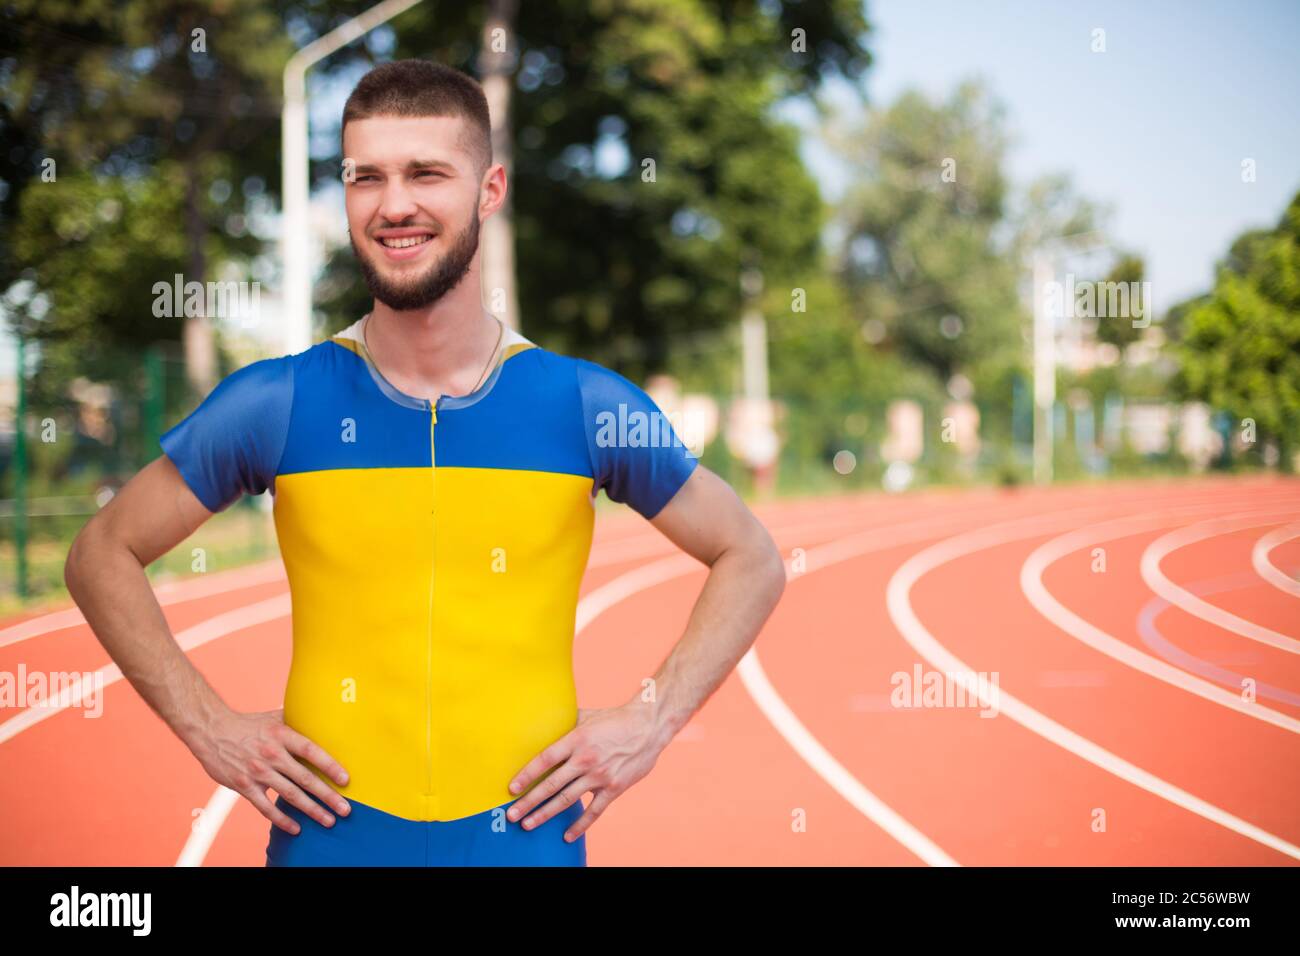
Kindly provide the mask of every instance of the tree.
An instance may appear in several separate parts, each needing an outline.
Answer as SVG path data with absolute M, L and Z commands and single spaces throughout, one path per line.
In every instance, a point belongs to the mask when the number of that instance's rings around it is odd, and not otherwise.
M 1182 393 L 1228 412 L 1248 434 L 1250 421 L 1254 423 L 1258 447 L 1275 444 L 1283 470 L 1294 469 L 1294 454 L 1300 450 L 1300 196 L 1296 194 L 1274 230 L 1249 232 L 1238 238 L 1217 270 L 1214 290 L 1182 311 L 1178 356 L 1182 363 L 1177 381 Z
M 49 232 L 45 242 L 15 219 L 27 208 L 42 216 L 82 222 L 87 229 L 75 239 L 85 254 L 112 260 L 111 229 L 81 215 L 87 195 L 116 189 L 110 183 L 158 176 L 183 187 L 182 203 L 167 222 L 155 223 L 169 248 L 174 233 L 184 245 L 180 264 L 168 259 L 166 266 L 199 283 L 210 278 L 213 256 L 234 245 L 249 253 L 257 244 L 230 217 L 242 216 L 249 191 L 259 195 L 278 181 L 278 71 L 292 50 L 280 10 L 262 0 L 227 0 L 221 4 L 163 0 L 66 5 L 17 0 L 9 4 L 2 63 L 7 95 L 0 103 L 0 177 L 6 188 L 0 212 L 5 229 L 25 232 L 27 239 L 0 262 L 0 289 L 25 273 L 52 296 L 51 322 L 29 331 L 53 344 L 72 337 L 82 348 L 88 320 L 109 346 L 137 342 L 140 291 L 169 278 L 119 255 L 91 315 L 66 292 L 81 281 L 75 268 L 62 272 L 56 264 L 70 264 L 54 252 L 68 237 Z M 201 395 L 216 381 L 216 355 L 207 316 L 185 317 L 183 338 L 190 382 Z M 25 208 L 22 197 L 34 188 L 46 194 Z M 43 179 L 47 159 L 54 161 L 55 179 Z
M 857 318 L 875 342 L 930 370 L 942 386 L 958 372 L 973 376 L 1015 362 L 1020 351 L 1022 310 L 1017 293 L 1019 269 L 1012 244 L 998 235 L 1007 232 L 1010 187 L 1002 169 L 1005 140 L 1000 107 L 978 83 L 965 83 L 946 102 L 933 103 L 917 92 L 906 92 L 888 107 L 871 114 L 863 126 L 830 126 L 828 137 L 857 177 L 840 205 L 837 224 L 843 237 L 837 268 Z
M 859 0 L 755 5 L 751 0 L 574 0 L 518 5 L 506 64 L 477 61 L 492 18 L 510 26 L 510 3 L 468 4 L 428 0 L 312 71 L 318 83 L 382 59 L 421 55 L 477 73 L 494 89 L 509 79 L 508 138 L 514 145 L 514 222 L 524 323 L 535 338 L 596 358 L 627 354 L 623 369 L 634 375 L 666 363 L 674 341 L 684 333 L 724 327 L 739 311 L 738 275 L 744 263 L 761 263 L 771 277 L 813 269 L 819 253 L 820 204 L 815 184 L 799 162 L 796 134 L 773 118 L 773 105 L 783 97 L 812 95 L 827 74 L 858 80 L 870 60 L 863 45 L 867 27 Z M 0 224 L 8 235 L 24 237 L 0 252 L 0 291 L 24 276 L 50 299 L 50 309 L 26 331 L 45 340 L 41 353 L 137 343 L 140 293 L 181 270 L 190 281 L 211 279 L 217 264 L 255 258 L 271 235 L 252 226 L 273 211 L 278 192 L 280 73 L 289 53 L 355 14 L 358 5 L 327 0 L 141 0 L 54 5 L 12 0 L 0 51 Z M 122 227 L 83 213 L 92 201 L 136 202 L 138 193 L 115 189 L 144 179 L 158 197 L 182 184 L 180 207 L 145 206 L 160 217 L 146 231 L 165 236 L 166 255 L 127 257 L 113 248 Z M 317 298 L 331 325 L 355 319 L 365 287 L 344 244 Z M 74 258 L 58 254 L 69 238 L 35 227 L 76 218 L 87 230 L 72 241 L 96 263 L 97 293 L 91 302 L 75 302 Z M 202 394 L 214 375 L 209 331 L 200 317 L 184 334 L 195 389 Z M 338 152 L 319 148 L 332 131 L 314 127 L 313 176 L 318 183 L 338 180 Z M 58 183 L 40 181 L 44 158 L 58 160 Z
M 1129 289 L 1140 288 L 1145 272 L 1145 263 L 1142 257 L 1132 253 L 1125 253 L 1118 258 L 1107 274 L 1094 300 L 1091 317 L 1096 319 L 1095 335 L 1098 341 L 1114 345 L 1122 356 L 1127 347 L 1142 338 L 1146 324 L 1133 325 L 1139 304 L 1143 310 L 1150 310 L 1151 303 L 1130 296 L 1122 300 L 1113 300 L 1106 291 L 1113 284 L 1122 284 Z M 1101 314 L 1104 310 L 1108 310 L 1110 301 L 1123 301 L 1128 303 L 1127 313 L 1122 315 Z M 1142 312 L 1149 318 L 1149 311 Z
M 488 0 L 488 10 L 484 26 L 480 63 L 481 81 L 488 104 L 492 128 L 492 150 L 495 161 L 503 164 L 508 180 L 513 176 L 513 142 L 510 123 L 511 71 L 516 64 L 510 44 L 518 4 L 516 0 Z M 502 300 L 499 306 L 508 325 L 517 329 L 519 324 L 513 217 L 513 193 L 508 190 L 503 205 L 484 227 L 482 236 L 483 284 L 490 300 L 500 293 Z
M 509 136 L 513 146 L 512 207 L 522 328 L 535 341 L 609 363 L 634 376 L 666 365 L 677 341 L 733 323 L 740 311 L 739 273 L 746 264 L 759 264 L 771 283 L 787 283 L 819 267 L 822 208 L 815 183 L 799 159 L 797 133 L 775 119 L 773 107 L 783 96 L 812 96 L 824 76 L 836 73 L 858 80 L 870 61 L 862 42 L 868 28 L 858 0 L 770 5 L 714 0 L 557 0 L 546 4 L 519 4 L 509 42 L 517 61 L 510 98 Z M 419 55 L 477 73 L 485 11 L 461 20 L 456 10 L 423 3 L 394 23 L 395 57 Z M 328 284 L 317 299 L 331 328 L 350 323 L 364 306 L 351 253 L 344 244 L 327 266 Z M 337 174 L 337 157 L 319 157 L 322 169 Z

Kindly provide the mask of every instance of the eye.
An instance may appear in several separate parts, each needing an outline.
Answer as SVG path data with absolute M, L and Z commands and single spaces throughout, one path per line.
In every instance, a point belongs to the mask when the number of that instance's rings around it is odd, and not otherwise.
M 363 174 L 355 177 L 355 182 L 363 182 L 376 181 L 378 177 L 372 174 Z
M 438 177 L 440 178 L 444 176 L 442 172 L 434 170 L 420 170 L 415 173 L 416 178 L 427 177 Z

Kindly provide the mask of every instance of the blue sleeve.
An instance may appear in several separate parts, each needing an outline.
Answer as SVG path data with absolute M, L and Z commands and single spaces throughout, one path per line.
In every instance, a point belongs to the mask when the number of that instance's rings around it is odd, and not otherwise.
M 293 388 L 293 374 L 290 356 L 255 361 L 225 377 L 193 412 L 162 435 L 159 442 L 164 453 L 171 459 L 189 487 L 210 512 L 222 511 L 244 494 L 256 495 L 274 487 L 274 477 L 287 440 Z
M 603 488 L 611 500 L 629 505 L 647 519 L 653 518 L 676 493 L 697 465 L 697 458 L 681 440 L 669 420 L 647 393 L 620 374 L 586 360 L 577 359 L 577 373 L 595 488 Z

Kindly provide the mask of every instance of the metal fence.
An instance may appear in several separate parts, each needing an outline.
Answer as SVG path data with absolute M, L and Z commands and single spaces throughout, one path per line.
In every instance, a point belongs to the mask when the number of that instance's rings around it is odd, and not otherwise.
M 67 373 L 62 368 L 69 362 L 42 354 L 40 347 L 18 340 L 12 367 L 0 371 L 0 558 L 0 613 L 47 601 L 66 598 L 62 568 L 70 545 L 89 517 L 104 505 L 137 471 L 160 454 L 159 436 L 200 401 L 188 387 L 178 346 L 164 342 L 137 351 L 102 349 Z M 264 505 L 247 498 L 204 525 L 205 550 L 213 567 L 273 555 L 275 547 Z M 150 576 L 189 572 L 190 560 L 181 548 L 149 567 Z
M 16 373 L 0 371 L 0 614 L 32 602 L 65 598 L 62 571 L 68 548 L 83 524 L 137 471 L 160 454 L 159 435 L 199 403 L 188 387 L 179 346 L 164 343 L 137 351 L 99 351 L 92 357 L 49 361 L 19 344 Z M 929 484 L 982 483 L 1013 485 L 1031 481 L 1033 417 L 1027 381 L 1009 381 L 1005 395 L 986 395 L 955 405 L 940 389 L 917 394 L 808 396 L 773 394 L 765 422 L 773 436 L 756 444 L 771 456 L 765 464 L 755 465 L 755 423 L 734 382 L 718 384 L 727 375 L 715 368 L 693 379 L 711 383 L 704 392 L 665 378 L 666 394 L 709 420 L 700 460 L 744 494 L 813 494 L 874 489 L 898 491 Z M 1055 478 L 1062 480 L 1219 466 L 1232 448 L 1227 419 L 1206 410 L 1189 418 L 1186 406 L 1126 400 L 1114 395 L 1092 401 L 1075 392 L 1071 401 L 1059 401 L 1053 416 Z M 266 496 L 244 500 L 212 519 L 202 530 L 206 569 L 271 556 L 277 551 Z M 1190 426 L 1219 435 L 1224 455 L 1186 454 Z M 150 574 L 193 573 L 188 550 L 180 548 L 151 565 Z

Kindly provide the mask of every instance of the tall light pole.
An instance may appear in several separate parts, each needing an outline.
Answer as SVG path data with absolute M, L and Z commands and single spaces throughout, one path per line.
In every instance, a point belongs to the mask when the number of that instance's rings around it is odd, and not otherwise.
M 1034 252 L 1032 260 L 1033 316 L 1033 477 L 1035 484 L 1046 485 L 1052 482 L 1054 437 L 1052 409 L 1055 399 L 1055 315 L 1047 304 L 1047 287 L 1054 277 L 1054 261 L 1050 253 L 1040 249 Z
M 733 402 L 729 430 L 729 443 L 754 474 L 756 491 L 762 492 L 770 487 L 779 451 L 779 440 L 774 429 L 774 413 L 769 391 L 767 330 L 760 301 L 763 284 L 763 273 L 753 265 L 743 268 L 740 279 L 744 304 L 740 325 L 742 356 L 742 394 Z
M 1048 284 L 1054 280 L 1057 259 L 1068 253 L 1092 249 L 1106 245 L 1102 232 L 1088 231 L 1047 240 L 1034 246 L 1031 259 L 1032 279 L 1033 352 L 1033 477 L 1037 485 L 1051 484 L 1053 476 L 1054 427 L 1053 410 L 1056 394 L 1056 314 L 1048 306 Z
M 759 300 L 763 287 L 763 273 L 753 267 L 745 269 L 741 277 L 741 285 L 744 298 L 744 311 L 741 322 L 742 354 L 742 376 L 743 394 L 747 400 L 757 403 L 767 402 L 769 398 L 766 324 Z
M 304 350 L 312 344 L 309 221 L 308 121 L 306 106 L 306 73 L 314 64 L 420 2 L 416 0 L 385 0 L 298 51 L 290 58 L 283 71 L 284 104 L 282 114 L 282 174 L 283 216 L 282 251 L 284 266 L 285 347 L 290 354 Z

